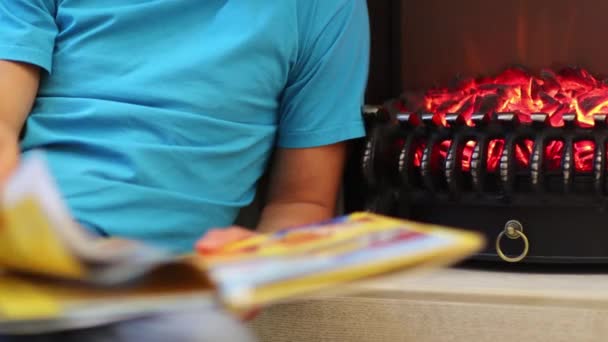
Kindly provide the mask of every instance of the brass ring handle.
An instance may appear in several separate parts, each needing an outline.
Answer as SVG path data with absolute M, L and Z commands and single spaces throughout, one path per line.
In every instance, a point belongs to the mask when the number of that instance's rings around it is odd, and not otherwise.
M 501 259 L 507 262 L 518 262 L 522 260 L 527 256 L 529 249 L 529 243 L 528 239 L 524 233 L 523 234 L 523 229 L 520 223 L 516 221 L 510 221 L 505 225 L 505 229 L 497 236 L 496 243 L 496 250 L 498 254 Z M 516 239 L 521 238 L 524 243 L 524 248 L 521 254 L 515 257 L 510 257 L 504 254 L 502 250 L 500 245 L 501 241 L 504 236 L 506 236 L 511 239 Z

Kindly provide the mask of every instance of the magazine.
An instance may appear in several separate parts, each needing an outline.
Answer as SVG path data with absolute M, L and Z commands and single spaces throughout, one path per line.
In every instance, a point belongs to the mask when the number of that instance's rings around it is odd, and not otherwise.
M 228 245 L 213 254 L 175 256 L 157 248 L 135 241 L 100 237 L 89 233 L 72 217 L 46 165 L 43 153 L 38 152 L 28 156 L 3 189 L 2 196 L 0 236 L 0 332 L 43 330 L 52 327 L 79 326 L 196 306 L 223 307 L 238 311 L 294 298 L 312 291 L 335 288 L 339 284 L 398 271 L 406 271 L 455 263 L 481 250 L 485 242 L 480 234 L 440 226 L 424 224 L 361 212 L 306 226 L 289 228 L 273 233 L 256 235 Z

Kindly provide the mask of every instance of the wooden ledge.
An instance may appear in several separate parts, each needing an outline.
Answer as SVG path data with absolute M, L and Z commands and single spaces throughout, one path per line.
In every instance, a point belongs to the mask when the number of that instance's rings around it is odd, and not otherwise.
M 278 304 L 267 309 L 251 325 L 263 341 L 493 341 L 605 341 L 608 335 L 608 271 L 595 270 L 575 273 L 545 272 L 534 270 L 507 272 L 495 269 L 451 268 L 424 274 L 398 274 L 375 280 L 351 284 L 332 294 L 318 294 L 294 303 Z

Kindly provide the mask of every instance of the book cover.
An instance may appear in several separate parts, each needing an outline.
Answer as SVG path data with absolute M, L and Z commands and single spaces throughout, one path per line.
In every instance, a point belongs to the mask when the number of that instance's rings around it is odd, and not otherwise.
M 336 288 L 339 284 L 395 272 L 405 272 L 455 263 L 480 250 L 485 242 L 479 234 L 446 227 L 424 224 L 367 213 L 354 213 L 325 222 L 258 235 L 226 246 L 213 254 L 181 256 L 177 257 L 135 241 L 102 238 L 88 234 L 72 217 L 46 166 L 43 153 L 35 153 L 27 158 L 9 181 L 2 193 L 0 237 L 0 332 L 42 331 L 54 328 L 61 329 L 124 319 L 135 316 L 185 308 L 191 305 L 213 307 L 223 306 L 237 311 L 287 300 L 318 290 Z

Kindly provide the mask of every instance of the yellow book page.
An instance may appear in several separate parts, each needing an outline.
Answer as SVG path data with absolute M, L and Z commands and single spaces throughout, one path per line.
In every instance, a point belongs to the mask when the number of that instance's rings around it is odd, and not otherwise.
M 56 319 L 67 316 L 74 317 L 73 313 L 83 309 L 88 311 L 102 307 L 101 315 L 115 315 L 119 317 L 123 311 L 131 312 L 144 311 L 151 309 L 157 311 L 187 300 L 214 300 L 215 286 L 195 262 L 188 259 L 181 259 L 156 269 L 136 281 L 120 286 L 105 287 L 101 286 L 92 286 L 82 282 L 4 273 L 0 273 L 0 321 L 18 321 Z M 179 309 L 178 305 L 172 309 Z
M 59 302 L 53 296 L 34 285 L 20 279 L 4 275 L 0 275 L 0 317 L 4 319 L 15 320 L 22 320 L 54 317 L 60 314 L 62 310 Z
M 246 308 L 260 306 L 317 290 L 328 288 L 335 285 L 376 276 L 398 272 L 408 272 L 421 271 L 445 266 L 456 263 L 478 251 L 483 247 L 484 243 L 478 236 L 465 234 L 459 238 L 459 243 L 449 248 L 438 250 L 434 250 L 412 256 L 380 262 L 375 262 L 324 272 L 304 276 L 259 287 L 242 297 L 226 298 L 225 304 L 231 309 L 238 312 Z
M 72 278 L 81 278 L 86 274 L 83 266 L 64 246 L 43 213 L 40 207 L 34 199 L 28 198 L 9 208 L 2 208 L 0 212 L 2 219 L 0 227 L 0 267 L 9 268 L 30 272 Z
M 350 248 L 344 245 L 352 238 L 375 231 L 381 231 L 396 224 L 393 220 L 378 219 L 371 224 L 363 220 L 359 222 L 350 219 L 348 228 L 343 228 L 344 222 L 337 222 L 329 224 L 315 225 L 312 230 L 307 227 L 298 227 L 275 233 L 257 235 L 228 245 L 211 255 L 207 255 L 205 259 L 210 266 L 220 263 L 243 260 L 253 257 L 277 257 L 293 255 L 331 249 L 335 251 L 341 248 Z M 356 216 L 353 213 L 352 218 L 368 218 L 368 214 Z M 257 252 L 251 253 L 250 248 L 255 248 Z
M 423 269 L 430 266 L 454 263 L 480 250 L 485 242 L 480 234 L 441 226 L 424 224 L 367 213 L 355 213 L 336 221 L 273 233 L 232 244 L 215 255 L 205 257 L 206 264 L 212 275 L 217 277 L 227 306 L 237 309 L 282 300 L 306 292 L 342 283 L 400 270 Z M 240 274 L 248 273 L 261 274 L 250 279 Z

